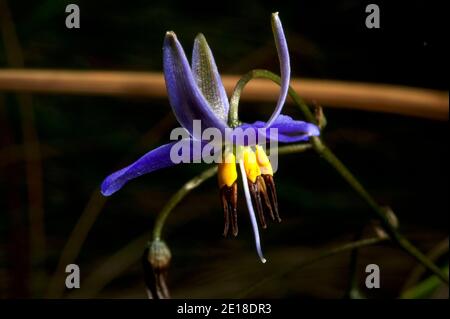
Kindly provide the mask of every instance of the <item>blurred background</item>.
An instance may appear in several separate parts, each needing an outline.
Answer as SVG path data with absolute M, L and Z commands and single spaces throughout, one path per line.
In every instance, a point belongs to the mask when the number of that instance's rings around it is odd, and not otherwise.
M 177 124 L 165 97 L 102 96 L 75 94 L 16 93 L 0 88 L 0 298 L 78 297 L 83 298 L 146 298 L 140 260 L 158 212 L 183 184 L 206 168 L 203 164 L 181 166 L 156 172 L 135 180 L 107 200 L 99 194 L 99 185 L 108 174 L 131 162 L 149 150 L 168 141 L 170 132 Z M 435 90 L 441 93 L 448 91 L 445 9 L 428 1 L 378 2 L 381 12 L 381 29 L 365 28 L 367 1 L 302 1 L 262 2 L 253 0 L 204 4 L 188 1 L 58 1 L 0 0 L 1 20 L 0 63 L 2 71 L 9 68 L 162 72 L 162 43 L 166 30 L 174 29 L 188 54 L 197 33 L 202 31 L 212 49 L 221 74 L 241 75 L 252 69 L 263 68 L 278 73 L 278 62 L 270 25 L 270 12 L 279 11 L 289 44 L 293 77 L 390 84 Z M 234 239 L 222 237 L 223 217 L 215 178 L 210 179 L 189 194 L 173 211 L 163 233 L 173 255 L 168 281 L 172 296 L 180 298 L 224 298 L 247 297 L 282 298 L 341 298 L 345 296 L 351 276 L 349 251 L 301 268 L 295 265 L 325 250 L 353 240 L 362 232 L 364 237 L 373 236 L 371 211 L 330 166 L 312 151 L 280 157 L 276 180 L 283 223 L 271 225 L 262 233 L 264 250 L 269 263 L 262 265 L 256 255 L 245 203 L 239 203 L 240 235 Z M 448 265 L 448 114 L 440 119 L 366 111 L 323 105 L 328 124 L 323 135 L 325 141 L 382 205 L 389 205 L 399 218 L 401 231 L 424 252 L 438 251 L 436 262 L 441 266 Z M 356 285 L 361 295 L 371 298 L 397 298 L 417 263 L 394 245 L 386 243 L 360 249 L 355 267 Z M 272 101 L 255 103 L 242 101 L 239 112 L 245 122 L 269 117 L 274 106 Z M 81 270 L 81 288 L 68 292 L 64 286 L 66 260 L 78 264 Z M 369 290 L 364 285 L 366 264 L 377 263 L 381 270 L 381 288 Z M 65 8 L 71 2 L 80 5 L 81 29 L 67 29 Z M 425 297 L 448 297 L 448 286 L 430 291 Z M 301 120 L 302 113 L 290 104 L 284 112 Z M 268 281 L 256 289 L 251 288 L 262 279 L 270 277 Z M 283 268 L 291 270 L 279 276 L 273 274 Z

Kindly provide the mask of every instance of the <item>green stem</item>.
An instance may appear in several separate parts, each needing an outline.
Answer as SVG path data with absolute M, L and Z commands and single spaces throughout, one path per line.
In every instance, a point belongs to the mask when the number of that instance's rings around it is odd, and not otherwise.
M 278 148 L 276 151 L 278 155 L 290 154 L 294 153 L 298 153 L 306 151 L 310 149 L 312 149 L 312 145 L 307 143 L 303 143 L 301 144 L 294 144 L 282 146 L 278 147 Z
M 392 225 L 387 217 L 385 210 L 377 204 L 373 198 L 347 168 L 322 141 L 320 137 L 311 137 L 312 146 L 316 152 L 328 162 L 349 184 L 360 197 L 364 199 L 381 222 L 383 227 L 390 236 L 392 240 L 398 244 L 401 248 L 425 266 L 429 270 L 438 276 L 442 280 L 448 284 L 449 280 L 447 274 L 443 272 L 428 258 L 421 252 L 401 234 L 397 231 L 396 227 Z M 229 122 L 233 124 L 238 124 L 238 107 L 240 96 L 246 84 L 253 78 L 267 78 L 280 85 L 281 81 L 279 76 L 267 70 L 253 70 L 244 75 L 237 84 L 230 100 Z M 303 113 L 307 121 L 317 124 L 314 116 L 306 104 L 296 92 L 290 86 L 289 91 L 289 95 L 299 107 Z
M 217 166 L 213 166 L 190 180 L 186 183 L 172 196 L 164 207 L 160 212 L 157 217 L 153 231 L 153 240 L 160 240 L 163 227 L 167 218 L 171 212 L 176 206 L 189 192 L 197 187 L 205 181 L 215 175 L 217 171 Z
M 241 94 L 246 84 L 251 80 L 257 78 L 264 78 L 269 79 L 278 84 L 282 83 L 280 77 L 273 73 L 267 70 L 255 69 L 245 74 L 238 82 L 235 87 L 232 95 L 230 99 L 229 117 L 229 124 L 231 127 L 235 127 L 239 124 L 238 115 L 238 108 Z M 315 117 L 301 97 L 296 93 L 292 87 L 289 87 L 289 94 L 294 101 L 300 108 L 304 114 L 307 121 L 317 124 Z

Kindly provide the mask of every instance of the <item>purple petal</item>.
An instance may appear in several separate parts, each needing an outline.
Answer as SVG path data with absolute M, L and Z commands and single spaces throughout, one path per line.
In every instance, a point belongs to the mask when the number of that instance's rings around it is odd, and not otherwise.
M 288 92 L 289 88 L 290 72 L 290 61 L 287 43 L 281 22 L 278 16 L 278 12 L 272 14 L 272 28 L 274 35 L 276 46 L 280 64 L 280 77 L 281 75 L 280 93 L 275 110 L 268 121 L 266 125 L 267 127 L 271 126 L 280 114 L 285 102 Z
M 280 142 L 283 143 L 291 143 L 295 142 L 306 141 L 312 136 L 316 136 L 320 135 L 320 129 L 315 125 L 307 122 L 294 120 L 289 116 L 280 114 L 274 122 L 268 129 L 267 123 L 260 121 L 255 122 L 252 124 L 244 124 L 239 127 L 245 130 L 250 127 L 252 127 L 256 129 L 261 128 L 266 128 L 262 133 L 270 139 L 274 139 L 270 134 L 270 128 L 278 128 L 278 137 L 274 137 Z
M 189 131 L 191 135 L 194 134 L 193 129 L 193 119 L 201 120 L 202 128 L 215 127 L 219 129 L 223 132 L 226 126 L 224 122 L 216 116 L 205 98 L 198 87 L 195 80 L 183 49 L 174 32 L 167 32 L 164 43 L 163 50 L 163 66 L 167 91 L 173 111 L 180 124 Z M 199 135 L 194 138 L 201 139 Z
M 202 151 L 209 141 L 194 141 L 191 139 L 182 139 L 161 146 L 147 153 L 130 165 L 108 176 L 103 182 L 101 186 L 101 191 L 104 196 L 109 196 L 123 187 L 128 181 L 148 173 L 164 168 L 173 166 L 180 163 L 181 156 L 176 158 L 171 158 L 171 148 L 176 145 L 179 146 L 174 151 L 175 154 L 181 147 L 189 151 L 189 152 L 182 162 L 200 163 L 202 158 Z
M 150 151 L 130 165 L 108 176 L 103 182 L 101 186 L 101 191 L 104 196 L 108 196 L 119 190 L 126 183 L 130 180 L 140 176 L 157 170 L 175 165 L 170 158 L 170 149 L 177 142 L 171 142 L 173 143 L 166 144 Z
M 192 58 L 192 71 L 198 87 L 209 104 L 216 116 L 225 123 L 227 122 L 229 107 L 228 98 L 215 62 L 213 55 L 203 34 L 199 34 L 196 38 L 194 44 Z

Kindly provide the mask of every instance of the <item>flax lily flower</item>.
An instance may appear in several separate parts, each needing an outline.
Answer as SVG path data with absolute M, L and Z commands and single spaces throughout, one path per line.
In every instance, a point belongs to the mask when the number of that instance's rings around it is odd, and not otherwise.
M 216 129 L 225 134 L 226 130 L 236 129 L 228 125 L 229 102 L 211 51 L 203 35 L 199 34 L 195 39 L 191 67 L 189 64 L 183 49 L 174 32 L 166 32 L 163 48 L 163 68 L 170 105 L 180 125 L 189 132 L 190 136 L 183 142 L 192 144 L 199 140 L 204 147 L 204 141 L 194 131 L 194 120 L 200 120 L 203 127 Z M 246 201 L 253 229 L 257 251 L 262 262 L 266 261 L 262 254 L 258 226 L 256 219 L 255 206 L 261 226 L 266 227 L 264 212 L 268 213 L 272 219 L 280 221 L 272 167 L 270 162 L 262 147 L 255 144 L 242 143 L 233 149 L 239 150 L 238 154 L 228 147 L 222 155 L 223 162 L 219 163 L 218 178 L 225 222 L 224 235 L 228 233 L 230 225 L 233 235 L 237 236 L 237 182 L 238 178 L 237 165 L 240 169 Z M 272 27 L 280 62 L 281 76 L 281 85 L 280 94 L 274 112 L 267 122 L 258 121 L 252 124 L 242 124 L 237 128 L 259 130 L 267 133 L 264 137 L 283 143 L 306 141 L 309 137 L 319 135 L 318 127 L 310 123 L 294 120 L 288 116 L 280 114 L 288 93 L 290 74 L 290 64 L 287 44 L 278 13 L 273 13 L 272 18 Z M 130 165 L 108 176 L 102 183 L 101 191 L 104 196 L 109 196 L 117 191 L 130 180 L 156 170 L 176 165 L 170 156 L 172 147 L 179 141 L 163 145 L 149 152 Z M 276 128 L 278 133 L 275 137 L 267 131 Z M 192 154 L 194 159 L 202 154 Z M 223 145 L 231 142 L 224 140 Z

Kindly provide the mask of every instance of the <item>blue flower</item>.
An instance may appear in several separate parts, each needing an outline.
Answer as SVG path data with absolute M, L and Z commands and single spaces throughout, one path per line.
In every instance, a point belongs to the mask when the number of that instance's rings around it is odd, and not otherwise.
M 203 128 L 214 128 L 226 136 L 226 131 L 232 129 L 228 124 L 229 102 L 211 51 L 204 36 L 200 34 L 195 39 L 192 57 L 192 65 L 189 64 L 183 49 L 174 32 L 166 32 L 163 48 L 163 66 L 166 86 L 171 107 L 180 125 L 189 132 L 189 137 L 181 141 L 189 146 L 199 142 L 202 149 L 207 143 L 194 129 L 194 120 L 200 120 Z M 231 223 L 232 234 L 237 235 L 237 165 L 240 169 L 247 203 L 254 232 L 257 251 L 261 261 L 265 262 L 261 249 L 258 227 L 254 210 L 255 205 L 261 227 L 266 228 L 264 212 L 268 213 L 272 219 L 280 221 L 272 167 L 269 160 L 261 146 L 245 142 L 234 149 L 226 148 L 222 156 L 223 161 L 219 165 L 218 175 L 220 192 L 225 218 L 224 235 L 227 235 Z M 280 94 L 275 109 L 268 122 L 258 121 L 252 124 L 244 123 L 233 130 L 242 129 L 259 130 L 265 137 L 283 143 L 290 143 L 308 140 L 312 136 L 316 136 L 320 133 L 318 127 L 310 123 L 294 120 L 288 116 L 280 114 L 288 93 L 290 74 L 290 62 L 286 39 L 277 12 L 272 17 L 272 27 L 280 63 L 281 83 Z M 180 141 L 174 141 L 150 151 L 130 165 L 108 176 L 101 185 L 101 191 L 104 196 L 108 196 L 119 190 L 128 181 L 145 174 L 178 164 L 171 159 L 171 148 Z M 191 160 L 199 160 L 201 156 L 198 152 L 191 155 Z M 278 135 L 269 134 L 271 129 L 277 129 Z M 233 142 L 225 139 L 224 144 Z

